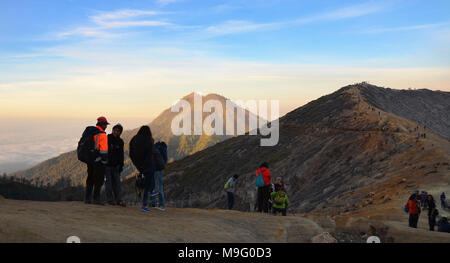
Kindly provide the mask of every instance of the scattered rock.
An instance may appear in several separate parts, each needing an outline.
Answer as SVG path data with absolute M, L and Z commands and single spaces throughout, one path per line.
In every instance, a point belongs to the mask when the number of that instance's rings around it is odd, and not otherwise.
M 323 193 L 326 194 L 333 190 L 334 190 L 335 186 L 331 186 L 326 188 L 323 190 Z
M 338 242 L 332 235 L 327 232 L 326 232 L 316 236 L 315 235 L 312 239 L 311 237 L 311 242 L 314 243 L 338 243 Z

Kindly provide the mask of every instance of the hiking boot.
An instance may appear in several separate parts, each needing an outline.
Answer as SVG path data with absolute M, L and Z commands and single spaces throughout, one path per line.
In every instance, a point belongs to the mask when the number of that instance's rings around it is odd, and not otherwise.
M 165 208 L 160 206 L 156 208 L 159 209 L 161 211 L 165 211 Z
M 145 212 L 149 212 L 150 210 L 148 207 L 144 206 L 141 208 L 141 211 Z

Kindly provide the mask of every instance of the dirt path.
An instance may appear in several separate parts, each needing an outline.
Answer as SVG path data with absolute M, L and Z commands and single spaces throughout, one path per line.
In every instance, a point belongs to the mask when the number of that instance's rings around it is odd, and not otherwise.
M 291 216 L 285 217 L 246 213 L 236 211 L 169 208 L 165 211 L 153 210 L 147 213 L 142 212 L 136 207 L 119 207 L 87 205 L 79 202 L 44 202 L 9 200 L 0 200 L 0 242 L 65 242 L 68 237 L 74 235 L 79 236 L 82 242 L 310 242 L 312 237 L 324 231 L 312 221 L 304 218 Z

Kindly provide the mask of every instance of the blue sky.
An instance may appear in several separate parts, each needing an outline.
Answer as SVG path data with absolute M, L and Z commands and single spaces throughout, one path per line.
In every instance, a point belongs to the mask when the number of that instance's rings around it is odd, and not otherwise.
M 154 117 L 175 100 L 193 91 L 219 93 L 233 99 L 279 99 L 283 114 L 313 99 L 331 92 L 345 85 L 365 80 L 379 85 L 394 88 L 424 88 L 450 90 L 450 1 L 346 1 L 242 0 L 220 1 L 168 0 L 129 1 L 55 0 L 3 0 L 0 14 L 0 117 L 53 117 L 64 116 L 83 117 L 100 114 L 124 117 Z M 94 103 L 91 97 L 102 98 Z

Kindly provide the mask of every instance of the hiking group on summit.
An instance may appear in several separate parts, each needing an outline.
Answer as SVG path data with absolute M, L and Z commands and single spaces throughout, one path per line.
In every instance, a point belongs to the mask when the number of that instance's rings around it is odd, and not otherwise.
M 101 189 L 106 179 L 106 189 L 107 204 L 114 205 L 126 206 L 126 204 L 122 199 L 121 192 L 120 177 L 124 167 L 124 142 L 120 137 L 123 131 L 123 127 L 119 124 L 115 125 L 111 134 L 107 135 L 105 131 L 109 123 L 105 117 L 98 117 L 96 126 L 90 126 L 86 128 L 78 144 L 77 151 L 78 159 L 87 164 L 87 168 L 88 174 L 86 182 L 85 203 L 88 204 L 104 205 L 100 198 Z M 149 195 L 152 197 L 152 205 L 156 207 L 156 202 L 155 197 L 158 196 L 159 204 L 158 209 L 165 210 L 164 205 L 164 194 L 162 180 L 165 166 L 167 162 L 167 145 L 163 142 L 159 142 L 155 143 L 149 126 L 142 126 L 138 132 L 132 139 L 129 146 L 129 156 L 136 168 L 144 177 L 143 190 L 142 211 L 149 211 L 148 204 Z
M 87 170 L 88 174 L 86 182 L 85 200 L 86 204 L 104 205 L 100 196 L 102 185 L 106 184 L 105 188 L 107 204 L 125 206 L 127 204 L 122 200 L 120 179 L 124 166 L 124 142 L 120 137 L 124 128 L 119 124 L 114 126 L 111 134 L 107 135 L 105 131 L 109 123 L 105 117 L 98 117 L 96 126 L 90 126 L 85 129 L 78 144 L 77 151 L 78 159 L 87 164 Z M 165 142 L 155 142 L 149 126 L 142 126 L 129 143 L 129 157 L 139 173 L 136 184 L 142 191 L 142 205 L 141 210 L 145 212 L 149 211 L 149 197 L 153 198 L 150 206 L 165 211 L 164 197 L 163 178 L 165 167 L 168 161 L 167 152 L 167 146 Z M 282 180 L 278 177 L 274 184 L 270 183 L 272 179 L 268 163 L 264 162 L 256 172 L 257 202 L 255 206 L 255 211 L 268 213 L 271 208 L 274 214 L 280 213 L 285 217 L 289 200 Z M 232 210 L 234 202 L 235 183 L 239 176 L 235 175 L 226 182 L 225 189 L 228 199 L 228 208 Z M 156 205 L 156 196 L 159 201 Z

